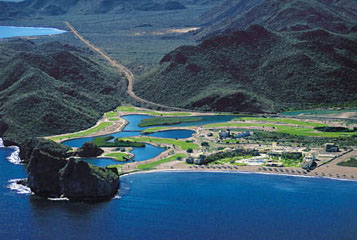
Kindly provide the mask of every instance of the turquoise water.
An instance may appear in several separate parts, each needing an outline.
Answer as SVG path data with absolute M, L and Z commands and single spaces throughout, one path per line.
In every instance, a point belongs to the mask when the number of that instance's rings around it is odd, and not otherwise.
M 109 158 L 84 158 L 86 159 L 81 159 L 81 160 L 96 166 L 103 167 L 105 167 L 111 165 L 115 165 L 127 163 L 127 162 L 116 161 L 116 160 Z
M 165 127 L 180 126 L 178 127 L 187 126 L 198 126 L 202 125 L 229 121 L 235 118 L 239 117 L 240 116 L 230 115 L 214 115 L 210 116 L 197 116 L 203 119 L 200 121 L 192 122 L 188 122 L 179 124 L 171 125 L 158 125 L 154 127 Z M 132 114 L 134 115 L 130 115 L 122 116 L 130 123 L 126 126 L 125 130 L 132 130 L 141 131 L 154 126 L 146 127 L 139 127 L 138 125 L 142 119 L 151 118 L 155 116 L 146 115 Z M 195 118 L 197 117 L 193 117 L 191 118 Z
M 121 178 L 120 198 L 97 204 L 74 203 L 66 201 L 51 201 L 38 199 L 30 195 L 21 195 L 7 188 L 9 179 L 25 177 L 25 171 L 23 166 L 10 164 L 5 158 L 13 151 L 1 148 L 0 153 L 0 239 L 72 240 L 71 239 L 87 240 L 98 239 L 153 240 L 182 239 L 207 240 L 226 239 L 249 240 L 354 240 L 357 235 L 357 183 L 353 182 L 314 178 L 305 178 L 256 174 L 180 172 L 163 172 L 129 175 Z
M 154 146 L 150 144 L 145 144 L 145 147 L 134 147 L 132 151 L 130 152 L 135 155 L 134 156 L 133 160 L 138 162 L 148 160 L 153 158 L 165 151 L 165 148 L 161 147 Z M 97 166 L 104 167 L 110 165 L 123 164 L 128 162 L 122 162 L 116 161 L 110 158 L 90 158 L 84 161 L 86 161 L 87 162 Z
M 138 148 L 132 148 L 134 149 L 130 152 L 133 154 L 134 154 L 134 160 L 137 161 L 143 161 L 151 159 L 157 156 L 161 153 L 165 151 L 165 148 L 159 147 L 154 146 L 146 143 L 144 148 L 136 147 Z
M 22 37 L 29 36 L 35 36 L 48 35 L 65 33 L 66 31 L 61 30 L 53 28 L 32 27 L 22 27 L 4 26 L 0 26 L 0 38 Z
M 111 134 L 106 136 L 123 137 L 130 137 L 143 135 L 139 132 L 146 129 L 150 127 L 139 127 L 138 125 L 142 119 L 151 118 L 154 116 L 146 115 L 135 114 L 131 115 L 127 115 L 122 117 L 128 121 L 128 123 L 123 131 Z M 238 116 L 232 115 L 217 115 L 213 116 L 202 116 L 203 120 L 202 121 L 172 125 L 168 126 L 170 127 L 180 126 L 178 127 L 186 126 L 197 126 L 207 124 L 230 121 Z M 177 129 L 179 130 L 171 130 L 156 132 L 157 133 L 145 134 L 148 136 L 166 138 L 179 139 L 183 139 L 191 137 L 195 132 L 190 130 Z M 71 140 L 63 141 L 62 143 L 71 147 L 80 147 L 86 142 L 92 141 L 94 137 L 87 137 L 81 138 Z M 159 126 L 163 126 L 167 127 L 167 125 L 157 125 Z
M 123 130 L 123 131 L 111 134 L 106 136 L 123 137 L 130 137 L 143 135 L 139 132 L 149 127 L 142 128 L 138 126 L 142 119 L 154 117 L 147 115 L 134 114 L 132 115 L 127 115 L 122 117 L 129 122 Z M 134 154 L 134 161 L 142 161 L 150 159 L 155 157 L 164 151 L 166 149 L 146 144 L 146 148 L 134 148 L 132 152 L 130 152 Z M 191 130 L 179 129 L 175 130 L 168 130 L 144 135 L 148 136 L 166 138 L 179 139 L 183 139 L 191 137 L 195 132 Z M 215 116 L 202 116 L 203 120 L 198 122 L 187 123 L 172 125 L 169 126 L 196 126 L 206 124 L 229 121 L 238 116 L 228 115 L 217 115 Z M 80 147 L 86 142 L 92 141 L 94 137 L 85 137 L 71 140 L 63 141 L 62 144 L 72 147 Z M 100 161 L 100 164 L 107 164 L 103 162 L 105 161 Z

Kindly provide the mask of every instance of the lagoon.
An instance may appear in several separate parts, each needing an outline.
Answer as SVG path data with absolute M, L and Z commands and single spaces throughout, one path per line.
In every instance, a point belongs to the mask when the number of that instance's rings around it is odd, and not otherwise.
M 24 27 L 4 26 L 0 26 L 0 39 L 3 38 L 20 37 L 41 36 L 46 35 L 61 34 L 66 32 L 66 31 L 58 29 L 53 28 L 33 27 Z
M 107 135 L 107 136 L 122 137 L 130 137 L 142 135 L 140 132 L 150 127 L 140 127 L 138 126 L 142 119 L 151 118 L 154 116 L 139 114 L 133 114 L 129 115 L 122 116 L 128 123 L 122 131 Z M 172 125 L 159 125 L 154 127 L 174 127 L 193 126 L 197 126 L 216 123 L 226 122 L 238 117 L 234 115 L 213 115 L 211 116 L 199 116 L 204 119 L 200 120 L 202 121 L 184 123 Z M 178 130 L 167 130 L 149 134 L 144 134 L 146 135 L 154 137 L 168 138 L 177 139 L 183 139 L 191 137 L 195 132 L 191 130 L 176 129 Z M 62 143 L 71 147 L 80 147 L 86 142 L 92 141 L 94 137 L 85 137 L 71 140 L 63 141 Z
M 40 240 L 55 239 L 108 239 L 144 240 L 185 239 L 206 240 L 220 239 L 259 240 L 263 239 L 282 240 L 295 240 L 308 239 L 321 240 L 354 239 L 357 234 L 357 209 L 355 205 L 357 198 L 357 182 L 341 181 L 328 179 L 241 173 L 172 172 L 140 173 L 121 177 L 120 197 L 108 202 L 93 204 L 43 200 L 27 194 L 21 195 L 7 187 L 10 179 L 25 177 L 24 166 L 11 164 L 5 158 L 11 154 L 12 149 L 0 148 L 0 232 L 3 239 L 36 239 Z
M 81 158 L 80 160 L 84 161 L 93 165 L 100 167 L 106 167 L 111 165 L 115 165 L 127 163 L 129 162 L 121 161 L 117 161 L 111 158 Z
M 141 120 L 147 118 L 154 117 L 149 115 L 135 114 L 130 115 L 122 116 L 128 123 L 122 131 L 107 135 L 108 136 L 112 136 L 116 138 L 121 137 L 130 137 L 142 135 L 141 131 L 146 129 L 149 127 L 140 127 L 138 126 Z M 134 154 L 134 161 L 142 161 L 150 159 L 155 157 L 164 151 L 166 149 L 151 145 L 147 144 L 145 148 L 134 148 L 132 152 L 130 152 Z M 200 116 L 204 119 L 200 120 L 202 121 L 170 125 L 171 128 L 176 126 L 180 127 L 185 126 L 196 126 L 213 123 L 229 121 L 238 116 L 230 115 L 214 115 L 212 116 Z M 179 129 L 174 130 L 168 130 L 147 134 L 144 135 L 155 137 L 177 139 L 183 139 L 191 137 L 195 132 L 191 130 Z M 80 147 L 86 142 L 92 141 L 94 137 L 86 137 L 63 141 L 62 144 L 72 147 Z

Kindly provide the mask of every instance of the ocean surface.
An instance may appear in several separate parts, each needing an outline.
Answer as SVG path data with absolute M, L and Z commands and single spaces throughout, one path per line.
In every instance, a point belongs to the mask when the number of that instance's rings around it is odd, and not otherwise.
M 6 159 L 14 149 L 0 148 L 0 239 L 34 239 L 38 240 L 59 239 L 89 240 L 94 239 L 122 239 L 129 240 L 180 239 L 207 240 L 211 239 L 268 240 L 355 240 L 357 235 L 357 183 L 355 182 L 315 178 L 254 174 L 234 173 L 164 172 L 135 174 L 122 177 L 120 195 L 111 201 L 97 204 L 75 203 L 67 201 L 41 200 L 23 190 L 21 194 L 8 188 L 11 179 L 25 178 L 24 166 L 12 164 Z
M 66 31 L 53 28 L 33 27 L 22 27 L 4 26 L 0 26 L 0 38 L 22 37 L 37 36 L 45 35 L 49 35 L 65 33 Z

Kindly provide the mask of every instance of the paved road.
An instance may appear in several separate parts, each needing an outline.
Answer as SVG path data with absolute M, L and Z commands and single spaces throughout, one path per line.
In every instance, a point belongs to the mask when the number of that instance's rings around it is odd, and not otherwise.
M 117 62 L 108 56 L 101 48 L 97 47 L 89 41 L 82 36 L 68 21 L 65 21 L 65 23 L 72 33 L 84 43 L 94 51 L 101 55 L 103 58 L 107 60 L 109 64 L 116 68 L 121 72 L 124 73 L 124 74 L 128 81 L 128 84 L 127 93 L 133 98 L 137 101 L 156 107 L 164 108 L 169 110 L 178 111 L 187 111 L 187 110 L 179 108 L 167 106 L 149 101 L 141 98 L 137 96 L 133 90 L 133 86 L 134 76 L 132 72 L 127 68 L 121 64 Z

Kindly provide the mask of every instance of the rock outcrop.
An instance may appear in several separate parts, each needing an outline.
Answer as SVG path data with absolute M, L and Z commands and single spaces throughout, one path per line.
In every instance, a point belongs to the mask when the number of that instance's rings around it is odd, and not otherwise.
M 81 157 L 96 157 L 102 154 L 104 151 L 95 144 L 91 142 L 87 142 L 83 144 L 83 146 L 78 149 L 77 154 Z
M 83 161 L 76 161 L 72 158 L 65 167 L 62 176 L 62 180 L 61 184 L 62 190 L 63 195 L 67 197 L 71 200 L 85 200 L 90 201 L 105 200 L 109 200 L 114 197 L 117 192 L 119 188 L 119 181 L 117 172 L 115 172 L 110 169 L 101 168 L 93 166 L 91 166 L 87 163 Z
M 38 149 L 34 149 L 31 156 L 27 171 L 28 173 L 28 185 L 34 193 L 38 196 L 47 198 L 50 197 L 59 197 L 62 195 L 61 184 L 61 177 L 60 170 L 65 167 L 68 162 L 67 160 L 55 157 L 43 152 Z
M 56 142 L 44 139 L 36 138 L 32 138 L 34 139 L 28 139 L 23 142 L 20 146 L 20 157 L 24 164 L 29 162 L 32 155 L 34 149 L 38 149 L 43 152 L 45 152 L 52 156 L 59 158 L 67 158 L 71 156 L 71 153 L 67 153 L 71 148 L 67 146 L 56 143 Z
M 35 195 L 46 198 L 65 197 L 75 201 L 99 201 L 110 200 L 117 192 L 119 188 L 119 178 L 117 170 L 96 167 L 82 161 L 78 161 L 73 158 L 67 159 L 54 156 L 51 155 L 38 149 L 33 149 L 28 166 L 28 185 L 35 194 Z

